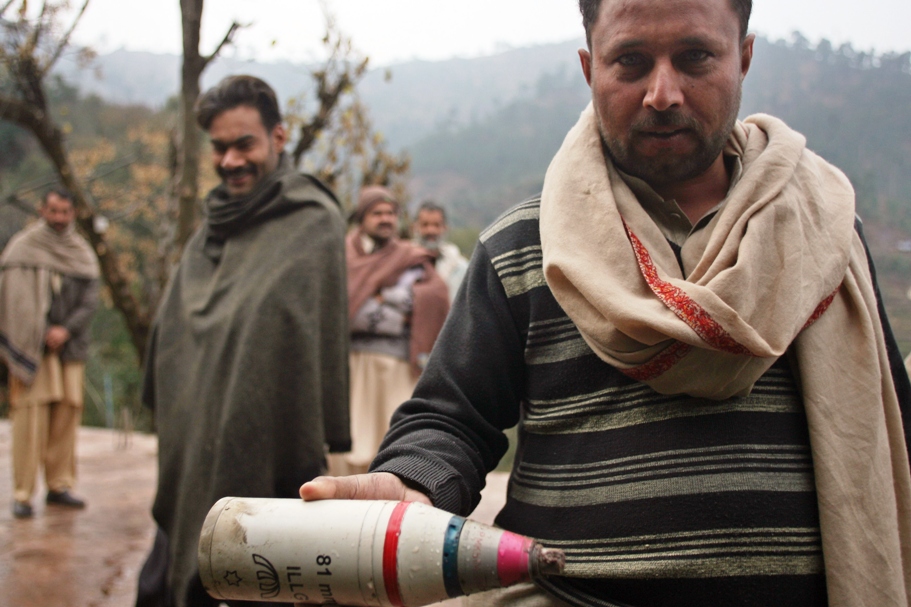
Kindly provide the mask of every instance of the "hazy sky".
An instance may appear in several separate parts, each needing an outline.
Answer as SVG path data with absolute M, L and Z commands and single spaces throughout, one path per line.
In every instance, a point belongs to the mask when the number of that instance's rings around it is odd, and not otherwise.
M 372 65 L 382 65 L 410 59 L 437 59 L 488 54 L 505 48 L 581 38 L 581 22 L 575 0 L 466 0 L 443 2 L 435 0 L 329 0 L 329 5 L 342 31 L 351 36 L 357 49 L 370 56 Z M 775 38 L 789 38 L 792 31 L 799 30 L 814 43 L 824 36 L 837 45 L 849 40 L 857 50 L 904 51 L 911 48 L 908 25 L 911 21 L 911 0 L 755 0 L 751 30 Z M 203 52 L 210 52 L 233 20 L 252 25 L 237 36 L 237 46 L 228 52 L 238 57 L 264 60 L 287 59 L 295 62 L 319 59 L 319 41 L 325 26 L 317 0 L 207 0 L 203 17 Z M 75 37 L 103 53 L 119 48 L 180 53 L 179 0 L 92 0 Z

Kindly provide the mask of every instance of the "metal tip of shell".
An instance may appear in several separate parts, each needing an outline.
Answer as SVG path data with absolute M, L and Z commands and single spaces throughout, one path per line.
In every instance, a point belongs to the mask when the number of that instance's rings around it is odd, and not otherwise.
M 536 545 L 534 549 L 534 557 L 532 561 L 535 575 L 559 575 L 563 573 L 566 559 L 565 554 L 562 550 L 554 548 L 546 548 Z

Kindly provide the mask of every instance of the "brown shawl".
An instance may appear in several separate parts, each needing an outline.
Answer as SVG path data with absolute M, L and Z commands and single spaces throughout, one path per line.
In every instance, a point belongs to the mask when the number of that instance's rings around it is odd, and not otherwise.
M 720 399 L 749 392 L 756 379 L 793 344 L 810 432 L 830 604 L 875 607 L 907 605 L 911 590 L 911 478 L 900 413 L 892 381 L 864 247 L 854 229 L 854 196 L 850 184 L 839 171 L 805 148 L 804 138 L 773 117 L 758 115 L 736 125 L 725 152 L 741 156 L 744 174 L 731 191 L 722 210 L 682 247 L 682 272 L 670 246 L 603 153 L 594 111 L 589 105 L 548 168 L 541 202 L 541 231 L 545 277 L 553 293 L 596 354 L 609 363 L 663 393 L 683 393 Z
M 346 238 L 347 277 L 349 305 L 349 321 L 353 320 L 358 311 L 369 298 L 377 294 L 383 288 L 393 286 L 404 271 L 415 266 L 424 267 L 424 275 L 413 287 L 414 304 L 411 321 L 410 361 L 415 377 L 421 373 L 417 362 L 418 354 L 430 352 L 449 311 L 448 291 L 445 283 L 433 268 L 433 256 L 428 251 L 409 242 L 394 238 L 382 247 L 369 254 L 365 253 L 361 243 L 361 230 L 352 230 Z

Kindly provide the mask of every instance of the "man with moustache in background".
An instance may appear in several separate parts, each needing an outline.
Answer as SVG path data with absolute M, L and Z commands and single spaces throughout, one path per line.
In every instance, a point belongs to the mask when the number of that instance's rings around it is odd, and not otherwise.
M 547 169 L 542 194 L 511 209 L 483 232 L 446 327 L 411 400 L 401 405 L 367 476 L 318 479 L 301 487 L 302 498 L 409 499 L 467 516 L 478 502 L 484 479 L 507 450 L 503 430 L 518 423 L 518 443 L 505 506 L 496 524 L 566 551 L 565 574 L 478 595 L 478 605 L 686 607 L 908 606 L 911 595 L 911 483 L 906 436 L 911 387 L 887 320 L 855 211 L 854 191 L 843 173 L 810 151 L 804 137 L 769 115 L 737 120 L 742 86 L 753 56 L 753 36 L 748 33 L 751 0 L 579 0 L 589 47 L 579 54 L 592 99 Z
M 286 137 L 274 91 L 264 82 L 250 76 L 230 76 L 201 96 L 196 105 L 197 121 L 210 137 L 214 167 L 223 182 L 205 198 L 206 219 L 190 241 L 164 295 L 153 326 L 145 367 L 144 402 L 154 410 L 159 439 L 159 482 L 152 514 L 159 527 L 153 549 L 140 575 L 137 606 L 194 607 L 221 603 L 206 594 L 198 577 L 197 551 L 200 529 L 211 505 L 224 496 L 293 497 L 301 482 L 325 471 L 325 451 L 349 451 L 346 291 L 343 247 L 344 223 L 335 196 L 313 177 L 296 172 L 283 151 Z
M 416 381 L 425 365 L 449 309 L 449 302 L 446 285 L 433 268 L 433 257 L 430 252 L 398 237 L 400 205 L 387 188 L 375 185 L 362 188 L 354 215 L 358 227 L 347 235 L 346 243 L 351 351 L 350 355 L 352 452 L 345 457 L 346 464 L 339 472 L 364 472 L 377 451 L 395 409 L 410 397 Z

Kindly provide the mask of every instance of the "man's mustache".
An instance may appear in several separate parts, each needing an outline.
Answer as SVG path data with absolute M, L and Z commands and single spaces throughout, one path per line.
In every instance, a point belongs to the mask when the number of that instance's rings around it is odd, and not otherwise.
M 217 170 L 218 175 L 224 180 L 243 176 L 248 174 L 255 176 L 257 172 L 257 170 L 255 166 L 251 164 L 247 164 L 242 166 L 231 169 L 227 169 L 219 166 Z
M 666 112 L 653 113 L 633 124 L 633 131 L 648 131 L 657 128 L 673 128 L 699 130 L 700 126 L 698 121 L 677 111 L 664 111 Z

